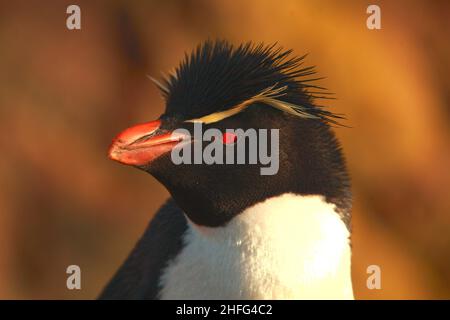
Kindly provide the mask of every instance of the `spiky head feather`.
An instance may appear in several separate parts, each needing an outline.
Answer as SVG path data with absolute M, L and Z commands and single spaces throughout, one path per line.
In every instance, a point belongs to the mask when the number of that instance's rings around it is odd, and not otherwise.
M 166 114 L 176 116 L 189 121 L 204 121 L 204 117 L 213 122 L 242 111 L 248 106 L 255 103 L 276 108 L 282 111 L 304 118 L 314 118 L 329 123 L 337 124 L 336 119 L 343 116 L 331 112 L 314 103 L 315 98 L 329 98 L 327 90 L 313 83 L 320 78 L 309 78 L 315 74 L 314 66 L 302 67 L 305 56 L 292 57 L 292 50 L 284 50 L 275 44 L 267 46 L 263 44 L 255 45 L 249 42 L 235 47 L 225 41 L 214 41 L 208 40 L 196 48 L 190 55 L 186 54 L 185 58 L 174 72 L 160 82 L 152 79 L 161 90 L 166 99 Z

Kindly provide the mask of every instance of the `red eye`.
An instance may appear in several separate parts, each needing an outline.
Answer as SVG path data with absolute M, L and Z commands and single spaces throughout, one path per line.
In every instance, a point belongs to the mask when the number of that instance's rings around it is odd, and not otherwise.
M 223 135 L 223 144 L 232 144 L 236 142 L 237 140 L 237 135 L 233 133 L 225 132 Z

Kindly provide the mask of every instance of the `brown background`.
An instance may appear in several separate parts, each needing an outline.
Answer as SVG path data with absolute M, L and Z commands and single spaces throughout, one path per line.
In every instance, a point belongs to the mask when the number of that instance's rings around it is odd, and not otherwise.
M 375 1 L 382 9 L 382 30 L 372 31 L 365 28 L 367 1 L 201 1 L 2 1 L 0 7 L 0 298 L 94 298 L 126 256 L 156 210 L 168 194 L 152 177 L 107 160 L 106 151 L 114 134 L 134 123 L 153 119 L 163 111 L 164 102 L 145 74 L 156 76 L 175 67 L 184 54 L 205 38 L 224 38 L 236 43 L 249 40 L 271 43 L 276 42 L 300 55 L 308 52 L 307 64 L 318 65 L 319 74 L 328 77 L 319 83 L 337 94 L 338 99 L 330 104 L 333 111 L 346 113 L 351 129 L 336 129 L 345 151 L 353 181 L 354 198 L 353 271 L 356 298 L 450 298 L 450 110 L 449 105 L 450 47 L 448 39 L 450 9 L 446 1 Z M 74 3 L 81 5 L 83 30 L 70 31 L 65 28 L 66 6 Z M 70 291 L 65 288 L 66 266 L 76 264 L 82 268 L 82 291 Z M 382 290 L 368 290 L 365 285 L 369 264 L 378 264 L 382 271 Z

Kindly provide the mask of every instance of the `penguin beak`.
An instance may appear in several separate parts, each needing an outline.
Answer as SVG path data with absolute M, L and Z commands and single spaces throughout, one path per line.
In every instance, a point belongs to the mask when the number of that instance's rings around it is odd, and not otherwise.
M 161 123 L 160 119 L 149 122 L 136 125 L 125 130 L 116 136 L 111 145 L 108 152 L 109 158 L 123 164 L 136 166 L 148 164 L 163 154 L 172 150 L 183 138 L 182 136 L 173 134 L 173 132 L 160 129 Z

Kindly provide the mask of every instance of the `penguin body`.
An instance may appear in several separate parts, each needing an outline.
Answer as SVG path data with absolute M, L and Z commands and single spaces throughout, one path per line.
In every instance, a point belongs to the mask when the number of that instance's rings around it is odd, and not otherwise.
M 321 196 L 305 196 L 290 194 L 284 194 L 255 205 L 239 215 L 227 226 L 220 228 L 201 227 L 190 222 L 172 200 L 168 201 L 157 214 L 141 240 L 115 277 L 101 295 L 101 299 L 264 299 L 353 299 L 350 270 L 351 252 L 349 240 L 349 232 L 336 210 L 335 205 L 326 202 Z
M 263 46 L 243 45 L 235 48 L 227 43 L 209 41 L 199 47 L 185 60 L 171 77 L 158 84 L 166 98 L 166 111 L 158 120 L 133 127 L 119 134 L 110 148 L 110 157 L 114 160 L 134 166 L 149 173 L 165 185 L 172 197 L 157 213 L 140 241 L 99 298 L 107 299 L 353 299 L 350 271 L 351 252 L 349 243 L 351 201 L 350 184 L 340 146 L 329 126 L 337 116 L 312 103 L 315 95 L 311 90 L 322 90 L 302 78 L 313 73 L 311 68 L 298 68 L 303 58 L 288 58 L 290 52 Z M 193 130 L 191 122 L 202 122 L 205 126 L 223 132 L 230 128 L 279 130 L 279 169 L 276 175 L 260 175 L 261 165 L 217 164 L 205 165 L 175 164 L 171 161 L 170 152 L 178 142 L 171 133 L 178 128 Z
M 335 211 L 334 205 L 327 203 L 321 196 L 305 196 L 290 194 L 283 194 L 252 206 L 237 216 L 224 227 L 216 228 L 204 227 L 189 223 L 183 237 L 184 247 L 173 260 L 168 263 L 160 278 L 160 299 L 183 299 L 187 297 L 194 299 L 347 299 L 353 298 L 350 274 L 350 251 L 348 230 Z

